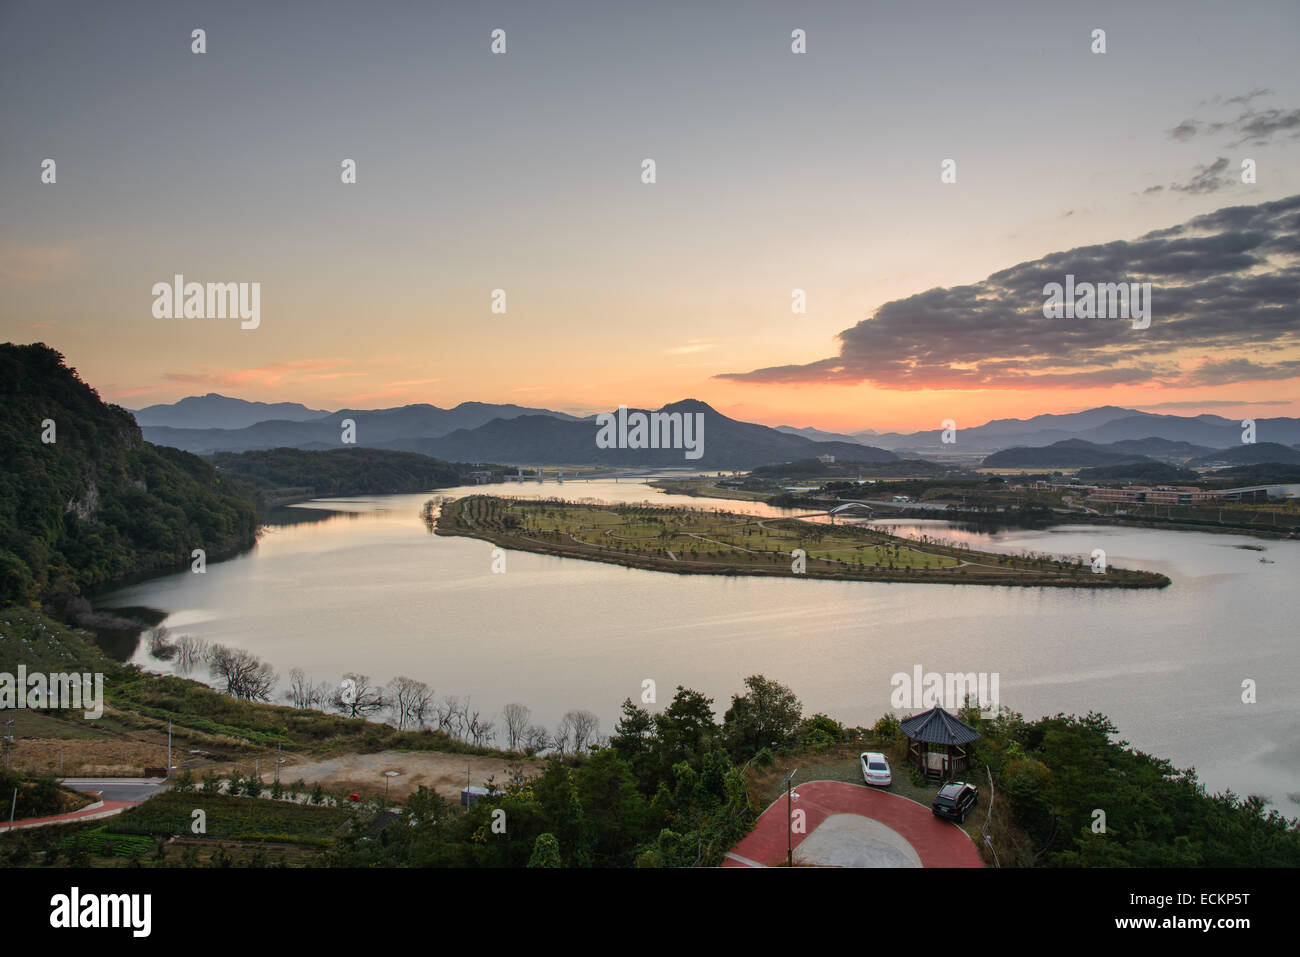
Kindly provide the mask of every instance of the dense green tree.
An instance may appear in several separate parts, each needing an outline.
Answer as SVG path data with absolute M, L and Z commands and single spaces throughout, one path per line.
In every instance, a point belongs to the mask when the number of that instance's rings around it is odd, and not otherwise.
M 660 767 L 670 767 L 681 760 L 697 766 L 716 734 L 716 726 L 712 699 L 699 692 L 679 685 L 672 701 L 656 719 L 659 761 Z
M 575 783 L 580 799 L 584 821 L 591 838 L 590 843 L 597 860 L 620 865 L 633 864 L 632 852 L 646 830 L 648 806 L 628 765 L 613 749 L 604 749 L 593 753 L 575 772 Z
M 81 592 L 134 573 L 178 567 L 191 561 L 194 548 L 203 549 L 209 560 L 251 545 L 258 525 L 252 490 L 222 477 L 208 462 L 186 452 L 147 444 L 129 411 L 103 402 L 56 351 L 42 344 L 20 346 L 0 343 L 0 530 L 0 603 L 44 601 L 59 610 L 85 610 Z
M 622 716 L 616 723 L 614 733 L 610 739 L 609 745 L 623 760 L 627 762 L 638 779 L 647 781 L 652 777 L 656 728 L 655 719 L 648 710 L 637 707 L 629 697 L 621 706 Z
M 220 472 L 265 492 L 292 492 L 317 496 L 420 492 L 462 484 L 467 469 L 418 453 L 353 446 L 326 450 L 309 450 L 282 448 L 235 453 L 221 452 L 212 455 L 212 462 Z
M 731 706 L 724 716 L 723 737 L 733 758 L 739 761 L 747 760 L 764 747 L 775 748 L 783 744 L 793 735 L 802 717 L 802 708 L 798 699 L 790 689 L 761 675 L 752 675 L 745 679 L 746 694 L 733 695 Z
M 527 866 L 531 868 L 558 868 L 562 866 L 559 844 L 555 835 L 548 833 L 538 834 L 533 851 Z
M 588 849 L 586 821 L 572 770 L 556 757 L 547 762 L 543 772 L 532 780 L 532 787 L 544 815 L 550 823 L 562 847 L 566 866 L 587 866 L 591 861 Z
M 1230 792 L 1208 796 L 1192 770 L 1181 771 L 1114 738 L 1116 727 L 1102 715 L 1071 716 L 1057 715 L 1030 722 L 1006 710 L 994 719 L 981 721 L 976 753 L 994 775 L 998 795 L 1009 804 L 1016 822 L 1034 841 L 1034 854 L 1021 865 L 1167 867 L 1300 866 L 1300 829 L 1256 796 L 1241 799 Z

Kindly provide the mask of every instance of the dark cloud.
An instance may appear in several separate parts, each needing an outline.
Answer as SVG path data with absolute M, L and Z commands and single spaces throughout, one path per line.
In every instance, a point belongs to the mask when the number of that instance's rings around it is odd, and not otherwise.
M 1226 157 L 1219 157 L 1216 161 L 1208 166 L 1197 166 L 1198 172 L 1186 184 L 1171 184 L 1170 188 L 1176 191 L 1198 194 L 1210 193 L 1233 184 L 1233 178 L 1220 175 L 1227 169 L 1229 161 Z
M 1271 364 L 1261 364 L 1245 358 L 1208 360 L 1188 376 L 1186 385 L 1221 385 L 1244 381 L 1271 379 L 1286 379 L 1300 375 L 1300 360 L 1287 360 Z
M 1275 135 L 1287 134 L 1290 139 L 1300 136 L 1300 109 L 1287 111 L 1276 109 L 1246 113 L 1229 127 L 1240 137 L 1238 141 L 1229 145 L 1266 145 Z
M 1223 102 L 1230 104 L 1236 103 L 1244 105 L 1248 105 L 1252 99 L 1271 94 L 1273 90 L 1265 88 L 1255 88 L 1245 94 L 1229 98 Z
M 940 388 L 1091 387 L 1159 382 L 1174 387 L 1300 376 L 1300 239 L 1300 197 L 1268 203 L 1224 208 L 1131 241 L 1118 241 L 1057 252 L 1004 269 L 975 284 L 929 290 L 882 305 L 873 316 L 840 333 L 840 355 L 817 362 L 722 374 L 719 378 L 756 383 L 866 383 L 898 389 Z M 1151 282 L 1153 316 L 1148 329 L 1135 329 L 1125 320 L 1043 318 L 1044 285 L 1064 282 L 1067 273 L 1080 282 Z
M 1267 145 L 1276 135 L 1291 138 L 1300 137 L 1300 109 L 1287 110 L 1275 108 L 1256 110 L 1250 108 L 1251 100 L 1270 94 L 1272 90 L 1257 88 L 1245 94 L 1226 99 L 1224 104 L 1237 104 L 1247 108 L 1233 119 L 1209 122 L 1193 118 L 1186 119 L 1169 131 L 1170 138 L 1185 142 L 1201 135 L 1210 136 L 1226 131 L 1230 134 L 1229 146 L 1251 145 L 1256 146 Z

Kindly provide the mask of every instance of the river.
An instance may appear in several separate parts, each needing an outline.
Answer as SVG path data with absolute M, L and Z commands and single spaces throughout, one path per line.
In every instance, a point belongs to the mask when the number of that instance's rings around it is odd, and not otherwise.
M 1104 712 L 1132 745 L 1196 771 L 1209 790 L 1262 794 L 1289 816 L 1300 814 L 1300 669 L 1296 652 L 1300 543 L 1215 534 L 1081 525 L 987 533 L 964 531 L 939 522 L 898 522 L 899 530 L 968 542 L 974 548 L 1087 556 L 1102 547 L 1110 564 L 1161 571 L 1173 580 L 1168 589 L 1094 590 L 879 583 L 673 575 L 512 550 L 503 575 L 492 573 L 491 543 L 431 535 L 418 515 L 429 496 L 480 492 L 621 502 L 651 500 L 674 505 L 776 515 L 785 513 L 754 503 L 665 495 L 634 479 L 443 489 L 433 493 L 313 501 L 293 508 L 294 521 L 267 526 L 253 549 L 238 558 L 125 586 L 99 596 L 98 608 L 144 606 L 161 611 L 169 631 L 249 649 L 286 674 L 294 666 L 333 684 L 346 672 L 362 672 L 383 683 L 400 674 L 423 680 L 442 693 L 468 697 L 488 716 L 512 701 L 531 707 L 534 721 L 554 727 L 567 709 L 591 709 L 609 734 L 624 698 L 640 699 L 644 679 L 655 681 L 660 708 L 680 683 L 713 696 L 719 719 L 747 675 L 761 673 L 793 688 L 807 713 L 824 712 L 850 725 L 870 724 L 890 708 L 891 676 L 914 671 L 998 673 L 1001 703 L 1034 719 L 1042 714 Z M 140 644 L 132 660 L 152 670 L 166 670 Z M 1242 703 L 1242 682 L 1257 682 L 1257 703 Z

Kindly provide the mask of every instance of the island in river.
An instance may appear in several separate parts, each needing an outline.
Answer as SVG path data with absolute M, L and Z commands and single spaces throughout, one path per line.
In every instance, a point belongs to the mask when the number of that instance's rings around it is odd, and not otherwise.
M 1164 574 L 1106 566 L 1103 555 L 1092 560 L 1039 554 L 1011 555 L 977 551 L 965 546 L 926 538 L 908 539 L 858 524 L 830 524 L 793 517 L 773 519 L 716 511 L 634 504 L 605 505 L 570 501 L 473 495 L 463 498 L 425 503 L 424 520 L 436 534 L 479 538 L 507 548 L 682 574 L 753 575 L 848 580 L 1100 588 L 1161 588 L 1171 583 Z

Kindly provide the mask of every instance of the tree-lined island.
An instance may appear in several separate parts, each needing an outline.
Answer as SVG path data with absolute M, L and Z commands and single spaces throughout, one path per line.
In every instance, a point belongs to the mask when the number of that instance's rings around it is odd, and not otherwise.
M 848 580 L 1104 588 L 1160 588 L 1171 582 L 1164 574 L 1106 566 L 1102 573 L 1080 558 L 1071 559 L 1038 554 L 1013 555 L 978 551 L 951 542 L 904 538 L 859 525 L 834 525 L 793 518 L 772 518 L 641 504 L 606 505 L 550 499 L 518 499 L 478 495 L 444 501 L 429 499 L 422 515 L 435 533 L 480 538 L 506 548 L 684 574 L 753 575 Z

